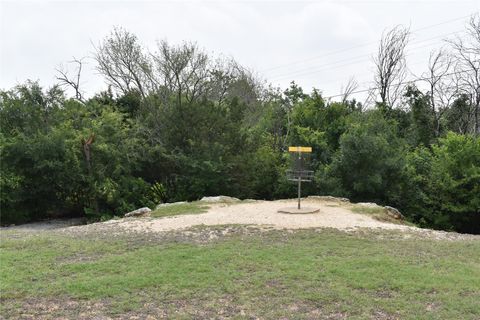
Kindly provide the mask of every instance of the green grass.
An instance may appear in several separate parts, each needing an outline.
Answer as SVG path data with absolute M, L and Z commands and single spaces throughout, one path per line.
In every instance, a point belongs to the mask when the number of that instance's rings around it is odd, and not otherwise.
M 179 215 L 188 214 L 194 214 L 203 213 L 208 210 L 208 206 L 203 203 L 199 201 L 194 202 L 190 202 L 165 206 L 159 208 L 151 212 L 151 217 L 163 217 Z
M 396 219 L 388 215 L 387 211 L 384 207 L 380 206 L 368 206 L 353 204 L 346 207 L 353 212 L 368 215 L 375 219 L 379 221 L 392 223 L 399 224 L 403 224 L 413 226 L 416 224 L 414 224 L 408 221 Z
M 358 213 L 371 215 L 378 214 L 386 214 L 386 210 L 384 207 L 376 206 L 372 206 L 372 207 L 354 204 L 353 205 L 350 209 L 351 209 L 351 211 Z
M 49 306 L 58 305 L 48 316 L 75 317 L 83 306 L 95 306 L 96 315 L 128 317 L 134 315 L 145 318 L 147 314 L 169 314 L 176 318 L 210 318 L 219 316 L 244 318 L 257 317 L 274 319 L 281 318 L 313 318 L 385 319 L 389 318 L 412 319 L 480 319 L 480 240 L 451 241 L 427 239 L 404 239 L 398 233 L 352 234 L 331 230 L 303 230 L 299 231 L 239 232 L 208 242 L 180 241 L 177 237 L 160 241 L 146 237 L 132 244 L 128 234 L 113 240 L 77 238 L 51 233 L 34 236 L 3 234 L 0 249 L 0 287 L 3 315 L 7 318 L 20 318 L 22 313 L 41 315 L 35 306 L 42 303 Z M 212 228 L 195 228 L 190 232 L 210 234 L 227 227 Z M 81 301 L 72 311 L 68 306 L 76 301 Z

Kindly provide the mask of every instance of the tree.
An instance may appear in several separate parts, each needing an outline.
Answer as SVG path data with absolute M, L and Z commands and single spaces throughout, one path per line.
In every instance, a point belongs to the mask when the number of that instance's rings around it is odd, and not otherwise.
M 158 42 L 158 51 L 153 57 L 155 68 L 158 73 L 158 78 L 161 79 L 163 87 L 168 90 L 165 94 L 175 93 L 177 99 L 176 104 L 181 107 L 183 98 L 189 103 L 208 93 L 208 85 L 210 78 L 210 63 L 208 55 L 201 51 L 195 43 L 184 43 L 179 46 L 171 46 L 165 41 Z
M 205 98 L 213 100 L 220 104 L 228 97 L 239 96 L 247 100 L 254 92 L 253 99 L 258 99 L 258 84 L 253 74 L 241 66 L 232 59 L 218 58 L 214 59 L 201 49 L 193 42 L 185 42 L 176 46 L 170 44 L 166 41 L 159 41 L 156 52 L 150 53 L 143 48 L 135 35 L 121 28 L 114 28 L 110 35 L 105 38 L 95 49 L 95 58 L 98 64 L 97 69 L 111 86 L 123 94 L 135 91 L 139 92 L 143 98 L 153 94 L 158 95 L 165 106 L 170 105 L 172 97 L 175 97 L 176 105 L 181 106 L 184 102 L 188 104 Z M 72 81 L 68 77 L 62 76 L 63 82 L 67 77 L 69 85 Z
M 404 143 L 397 136 L 395 123 L 391 120 L 387 120 L 377 111 L 371 111 L 361 115 L 353 115 L 350 125 L 347 130 L 340 138 L 340 146 L 331 163 L 324 168 L 324 172 L 317 173 L 323 178 L 319 181 L 321 189 L 330 189 L 333 194 L 341 195 L 350 197 L 354 200 L 369 201 L 374 201 L 382 203 L 388 202 L 393 205 L 398 202 L 399 182 L 402 178 Z
M 450 72 L 452 71 L 453 63 L 451 55 L 442 48 L 436 51 L 432 51 L 429 58 L 428 71 L 422 75 L 422 80 L 428 84 L 429 90 L 428 95 L 430 108 L 434 123 L 434 136 L 438 138 L 440 134 L 442 120 L 446 111 L 454 99 L 458 94 L 454 82 L 454 77 L 451 76 Z
M 308 95 L 304 93 L 302 88 L 292 81 L 289 88 L 288 88 L 283 92 L 283 96 L 281 99 L 281 106 L 284 111 L 286 118 L 286 127 L 283 144 L 282 143 L 283 150 L 286 150 L 287 144 L 290 138 L 290 133 L 292 129 L 292 112 L 294 107 L 308 97 Z
M 452 40 L 448 41 L 452 47 L 457 58 L 454 68 L 456 77 L 456 88 L 459 93 L 468 96 L 471 108 L 469 112 L 472 114 L 472 122 L 470 126 L 470 132 L 479 135 L 480 133 L 480 15 L 477 14 L 472 16 L 467 27 L 467 38 L 458 37 Z
M 401 26 L 396 27 L 383 33 L 376 57 L 374 58 L 374 62 L 376 69 L 374 80 L 376 86 L 383 106 L 389 109 L 393 108 L 397 100 L 403 92 L 404 86 L 402 83 L 406 76 L 406 70 L 405 49 L 408 42 L 410 31 Z
M 56 77 L 59 82 L 60 80 L 60 86 L 65 87 L 70 87 L 74 90 L 75 94 L 75 99 L 83 103 L 85 102 L 83 97 L 83 93 L 80 87 L 81 85 L 80 81 L 84 58 L 77 59 L 73 56 L 73 60 L 69 62 L 76 64 L 75 76 L 70 76 L 67 70 L 62 66 L 56 69 L 58 76 Z
M 359 85 L 357 81 L 356 81 L 354 77 L 351 77 L 345 86 L 341 88 L 342 96 L 342 103 L 345 104 L 346 104 L 351 95 L 353 94 L 358 87 Z
M 0 131 L 7 136 L 16 135 L 20 133 L 32 133 L 38 131 L 47 131 L 51 125 L 55 122 L 55 115 L 61 107 L 64 102 L 64 94 L 57 85 L 44 92 L 37 82 L 27 81 L 26 84 L 20 85 L 9 91 L 0 91 Z
M 409 86 L 405 95 L 408 104 L 410 108 L 410 112 L 412 119 L 412 128 L 411 133 L 413 140 L 413 145 L 417 146 L 421 144 L 425 146 L 430 146 L 436 136 L 436 121 L 435 113 L 431 105 L 431 100 L 429 95 L 425 95 L 414 86 Z
M 461 134 L 467 134 L 471 131 L 471 127 L 474 117 L 473 118 L 470 96 L 463 94 L 456 98 L 453 102 L 447 111 L 445 115 L 445 127 L 449 130 Z
M 432 145 L 431 149 L 420 147 L 408 154 L 406 170 L 407 179 L 404 180 L 404 187 L 402 193 L 402 208 L 413 221 L 425 226 L 446 230 L 455 230 L 461 232 L 480 233 L 480 139 L 470 135 L 463 135 L 448 133 L 444 138 L 440 138 L 438 144 Z
M 122 93 L 125 94 L 133 90 L 138 90 L 143 97 L 147 95 L 149 89 L 156 88 L 157 84 L 152 74 L 152 70 L 151 61 L 144 53 L 142 48 L 138 42 L 138 38 L 133 34 L 121 28 L 114 28 L 110 35 L 95 49 L 95 58 L 97 62 L 97 69 L 105 78 L 107 82 Z

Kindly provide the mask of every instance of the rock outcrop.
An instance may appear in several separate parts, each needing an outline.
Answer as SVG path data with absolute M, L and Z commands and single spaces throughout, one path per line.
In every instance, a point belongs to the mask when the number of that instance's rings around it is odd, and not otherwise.
M 150 216 L 151 209 L 147 207 L 143 207 L 127 213 L 123 216 L 128 217 L 141 217 Z
M 360 203 L 356 203 L 356 205 L 372 208 L 377 207 L 381 207 L 377 204 L 372 202 L 358 202 Z
M 207 197 L 203 197 L 200 201 L 212 203 L 219 202 L 235 202 L 240 201 L 240 199 L 228 196 L 208 196 Z
M 307 199 L 311 199 L 327 201 L 336 201 L 345 202 L 349 202 L 351 201 L 347 198 L 340 197 L 328 196 L 308 196 Z
M 385 206 L 385 207 L 387 214 L 395 219 L 404 220 L 404 217 L 401 212 L 397 209 L 393 207 L 389 206 Z

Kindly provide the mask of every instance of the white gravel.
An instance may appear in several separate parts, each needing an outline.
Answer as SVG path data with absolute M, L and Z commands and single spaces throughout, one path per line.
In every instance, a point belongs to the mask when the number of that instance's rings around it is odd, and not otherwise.
M 366 215 L 354 213 L 347 209 L 349 204 L 340 204 L 334 201 L 322 201 L 310 199 L 303 200 L 301 205 L 320 209 L 319 213 L 307 214 L 286 214 L 276 212 L 280 208 L 296 206 L 296 200 L 262 201 L 257 201 L 250 203 L 241 203 L 228 205 L 224 204 L 213 204 L 207 212 L 202 214 L 184 215 L 154 219 L 129 219 L 113 220 L 107 223 L 115 224 L 123 228 L 136 231 L 151 231 L 155 232 L 176 230 L 201 225 L 209 226 L 230 224 L 257 225 L 267 226 L 277 229 L 293 229 L 329 227 L 344 230 L 359 228 L 379 228 L 384 229 L 407 230 L 412 228 L 407 226 L 382 222 L 376 220 Z
M 480 240 L 480 235 L 469 235 L 452 232 L 438 231 L 378 221 L 368 215 L 355 213 L 350 210 L 353 205 L 348 202 L 343 202 L 330 197 L 315 197 L 302 200 L 302 206 L 321 209 L 318 213 L 304 214 L 293 214 L 277 213 L 278 209 L 288 207 L 296 207 L 297 203 L 295 199 L 271 201 L 257 201 L 225 203 L 208 203 L 209 209 L 206 213 L 198 214 L 190 214 L 160 218 L 132 218 L 114 219 L 104 222 L 73 226 L 82 222 L 78 219 L 68 220 L 56 220 L 11 227 L 2 227 L 0 231 L 9 230 L 32 232 L 40 232 L 55 229 L 68 233 L 72 231 L 79 232 L 98 231 L 115 234 L 121 232 L 163 232 L 187 229 L 195 226 L 238 225 L 253 225 L 261 228 L 286 229 L 331 228 L 347 231 L 354 231 L 358 229 L 383 230 L 397 230 L 404 231 L 404 238 L 420 235 L 437 239 L 460 240 Z

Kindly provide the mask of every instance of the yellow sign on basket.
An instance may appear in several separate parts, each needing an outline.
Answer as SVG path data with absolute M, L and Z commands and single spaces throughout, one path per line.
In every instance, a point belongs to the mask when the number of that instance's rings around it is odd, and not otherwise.
M 313 148 L 309 147 L 293 146 L 290 146 L 289 148 L 289 152 L 294 152 L 311 153 Z

